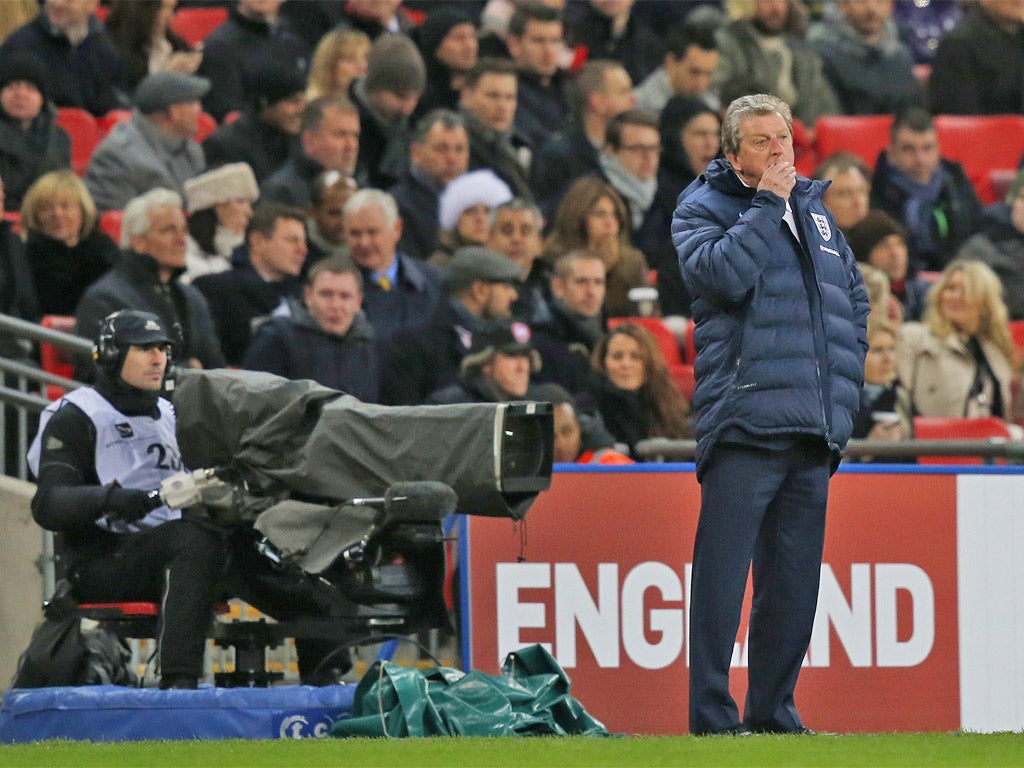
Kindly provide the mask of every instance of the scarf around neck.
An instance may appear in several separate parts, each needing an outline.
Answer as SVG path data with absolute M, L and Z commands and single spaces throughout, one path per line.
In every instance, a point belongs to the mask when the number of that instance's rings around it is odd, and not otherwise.
M 615 157 L 606 153 L 599 153 L 599 159 L 602 169 L 610 182 L 627 202 L 631 214 L 633 230 L 639 229 L 648 210 L 652 205 L 657 189 L 657 178 L 655 177 L 647 181 L 642 181 L 625 169 L 621 162 Z

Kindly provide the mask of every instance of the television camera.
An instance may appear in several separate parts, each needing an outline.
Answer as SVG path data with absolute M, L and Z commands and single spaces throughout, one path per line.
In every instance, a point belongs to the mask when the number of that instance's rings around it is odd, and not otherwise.
M 219 624 L 214 638 L 236 646 L 236 668 L 241 647 L 276 644 L 287 637 L 317 637 L 351 645 L 383 633 L 406 634 L 443 626 L 448 618 L 443 596 L 445 553 L 442 520 L 453 512 L 522 519 L 539 492 L 550 486 L 553 449 L 553 418 L 550 403 L 513 403 L 399 407 L 372 405 L 308 381 L 292 381 L 263 373 L 219 370 L 182 372 L 178 376 L 174 398 L 183 463 L 200 469 L 166 478 L 159 492 L 166 504 L 234 526 L 251 525 L 253 547 L 282 570 L 299 572 L 319 608 L 311 616 L 274 623 Z

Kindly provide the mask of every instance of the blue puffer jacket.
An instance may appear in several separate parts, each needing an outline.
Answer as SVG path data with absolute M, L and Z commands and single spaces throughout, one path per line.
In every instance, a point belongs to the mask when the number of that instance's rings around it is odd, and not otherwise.
M 726 160 L 718 159 L 682 193 L 672 223 L 672 239 L 678 253 L 684 283 L 693 296 L 696 350 L 694 407 L 696 418 L 698 476 L 702 472 L 713 445 L 726 430 L 738 429 L 755 438 L 797 434 L 821 436 L 838 456 L 849 439 L 863 378 L 868 298 L 850 249 L 819 198 L 829 183 L 799 178 L 789 200 L 803 241 L 801 247 L 782 229 L 785 201 L 773 193 L 744 187 Z

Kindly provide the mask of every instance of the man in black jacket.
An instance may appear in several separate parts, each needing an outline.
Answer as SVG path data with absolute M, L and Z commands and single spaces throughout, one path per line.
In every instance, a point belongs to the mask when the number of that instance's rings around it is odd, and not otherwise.
M 204 110 L 220 121 L 230 112 L 244 109 L 247 103 L 244 81 L 245 73 L 251 71 L 261 64 L 270 63 L 282 69 L 290 69 L 303 75 L 307 73 L 309 52 L 305 42 L 280 23 L 277 15 L 283 0 L 239 0 L 236 6 L 230 9 L 228 19 L 208 34 L 204 41 L 203 58 L 197 73 L 209 79 L 213 85 L 203 102 Z
M 302 73 L 269 64 L 259 67 L 246 74 L 248 105 L 237 120 L 219 127 L 203 141 L 202 146 L 208 167 L 212 169 L 228 163 L 245 162 L 251 167 L 259 184 L 285 163 L 297 148 L 302 112 L 305 105 L 305 79 Z
M 273 313 L 288 315 L 301 299 L 302 287 L 300 277 L 307 253 L 305 234 L 305 216 L 302 210 L 274 204 L 261 204 L 255 210 L 246 230 L 245 241 L 233 254 L 233 269 L 196 278 L 195 285 L 205 296 L 210 306 L 227 363 L 231 365 L 240 365 L 248 347 L 254 327 Z
M 518 295 L 515 286 L 521 275 L 520 267 L 505 256 L 483 247 L 474 246 L 458 249 L 448 267 L 447 296 L 425 323 L 399 331 L 384 348 L 382 355 L 382 402 L 391 405 L 413 405 L 422 403 L 434 390 L 455 380 L 458 376 L 461 361 L 471 347 L 474 334 L 490 330 L 494 323 L 508 323 L 511 316 L 511 305 Z
M 379 398 L 379 378 L 377 353 L 373 338 L 373 330 L 361 309 L 363 295 L 361 274 L 345 256 L 331 256 L 311 266 L 306 281 L 303 306 L 294 308 L 292 316 L 271 318 L 257 329 L 243 361 L 245 369 L 265 371 L 292 379 L 310 379 L 328 387 L 346 392 L 365 402 L 376 402 Z
M 80 600 L 100 601 L 142 600 L 161 603 L 159 657 L 161 688 L 196 688 L 203 666 L 207 630 L 217 596 L 216 584 L 225 566 L 226 553 L 221 533 L 182 515 L 181 511 L 166 506 L 152 491 L 182 468 L 175 430 L 175 411 L 162 396 L 173 335 L 155 314 L 125 309 L 104 318 L 95 337 L 94 355 L 99 370 L 95 386 L 72 391 L 42 414 L 39 432 L 29 451 L 29 463 L 39 483 L 32 504 L 33 518 L 43 527 L 57 533 L 58 564 Z
M 902 224 L 907 229 L 911 274 L 924 270 L 941 271 L 955 255 L 962 243 L 980 228 L 983 208 L 970 181 L 959 163 L 942 158 L 934 120 L 928 112 L 919 108 L 912 108 L 897 115 L 890 130 L 890 144 L 879 157 L 871 187 L 871 208 L 880 208 Z
M 122 226 L 122 243 L 126 248 L 118 264 L 86 290 L 76 309 L 76 333 L 87 338 L 94 338 L 104 317 L 119 309 L 136 309 L 155 313 L 168 328 L 180 327 L 181 339 L 177 354 L 181 363 L 196 368 L 216 368 L 225 366 L 225 360 L 206 300 L 195 287 L 181 283 L 179 279 L 184 272 L 187 231 L 181 198 L 175 191 L 157 188 L 134 199 L 126 206 Z M 76 375 L 89 382 L 93 376 L 92 360 L 76 364 Z
M 509 185 L 517 197 L 533 198 L 528 182 L 531 154 L 528 142 L 513 126 L 517 105 L 517 80 L 515 68 L 509 61 L 484 57 L 468 74 L 461 98 L 461 109 L 466 122 L 470 144 L 470 170 L 486 168 L 491 170 Z
M 410 166 L 395 185 L 388 190 L 397 203 L 403 223 L 401 250 L 412 256 L 426 260 L 437 250 L 439 222 L 438 216 L 440 196 L 449 183 L 468 170 L 469 150 L 468 137 L 463 119 L 458 113 L 439 108 L 424 115 L 417 124 L 410 145 Z

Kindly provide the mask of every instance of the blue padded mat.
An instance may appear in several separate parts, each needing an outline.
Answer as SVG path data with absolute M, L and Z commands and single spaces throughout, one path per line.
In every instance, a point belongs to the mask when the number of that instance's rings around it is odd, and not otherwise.
M 349 716 L 355 685 L 322 687 L 292 686 L 259 689 L 206 687 L 195 690 L 168 690 L 127 688 L 118 686 L 93 686 L 6 690 L 0 705 L 0 742 L 7 744 L 56 739 L 103 741 L 174 740 L 243 738 L 247 739 L 310 738 L 324 736 L 332 722 Z

